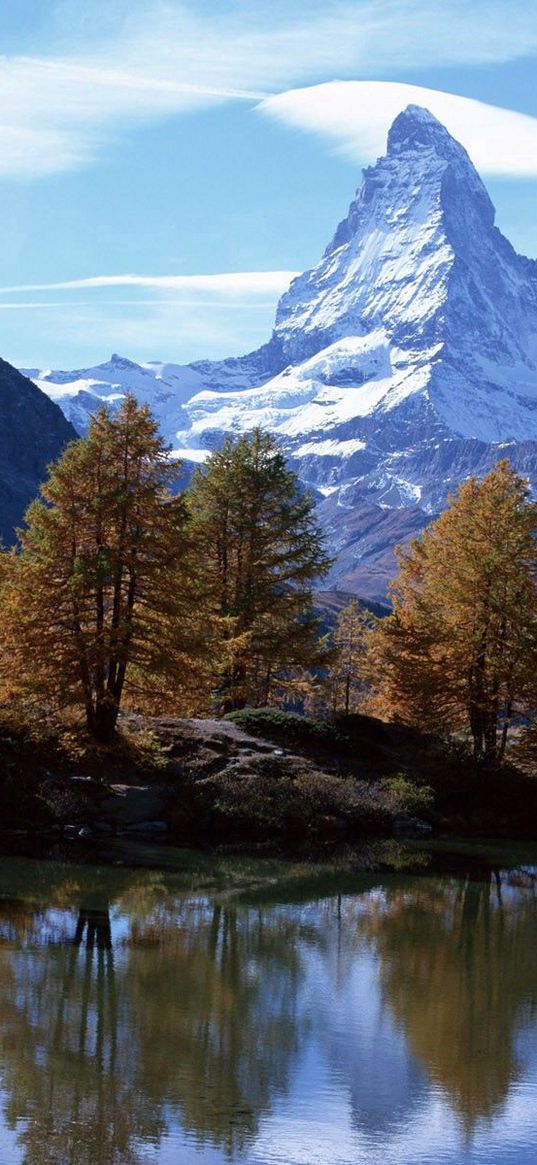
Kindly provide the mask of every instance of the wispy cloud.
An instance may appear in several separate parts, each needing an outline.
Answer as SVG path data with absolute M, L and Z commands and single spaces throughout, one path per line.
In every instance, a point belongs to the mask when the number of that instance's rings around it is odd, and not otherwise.
M 292 278 L 298 273 L 294 271 L 254 271 L 226 273 L 154 276 L 127 274 L 106 275 L 49 283 L 20 285 L 0 287 L 0 294 L 6 294 L 63 290 L 105 289 L 115 287 L 128 287 L 153 289 L 157 291 L 197 292 L 208 293 L 217 297 L 232 298 L 243 295 L 279 295 L 288 288 Z
M 266 99 L 257 107 L 265 114 L 298 129 L 315 133 L 323 137 L 339 151 L 356 161 L 371 161 L 385 151 L 387 130 L 395 116 L 410 103 L 427 107 L 466 148 L 478 170 L 483 173 L 510 176 L 537 176 L 537 119 L 518 113 L 459 96 L 430 89 L 401 83 L 373 81 L 367 82 L 349 81 L 328 83 L 282 93 Z
M 56 310 L 64 310 L 70 307 L 70 304 L 63 301 L 27 301 L 5 302 L 0 302 L 0 311 L 21 311 L 25 312 L 29 310 L 37 310 L 41 311 Z
M 153 299 L 126 303 L 115 301 L 89 303 L 86 299 L 59 306 L 44 301 L 39 311 L 32 304 L 28 309 L 32 324 L 22 332 L 16 324 L 25 311 L 0 311 L 2 322 L 2 350 L 4 357 L 19 367 L 32 368 L 72 368 L 90 367 L 103 361 L 112 352 L 120 352 L 135 360 L 142 361 L 150 359 L 186 363 L 196 359 L 219 358 L 240 355 L 254 349 L 267 340 L 273 323 L 275 302 L 214 300 Z
M 0 288 L 0 314 L 2 318 L 3 353 L 12 362 L 25 367 L 42 365 L 44 356 L 48 366 L 79 366 L 81 357 L 86 366 L 102 361 L 107 351 L 125 351 L 132 359 L 165 358 L 180 361 L 242 354 L 264 342 L 270 334 L 278 299 L 296 273 L 292 271 L 251 271 L 227 273 L 159 276 L 129 274 L 109 275 Z M 14 324 L 26 311 L 32 322 L 23 331 Z
M 537 52 L 537 9 L 523 0 L 452 0 L 358 0 L 298 0 L 291 8 L 286 0 L 272 0 L 271 5 L 253 5 L 250 0 L 233 0 L 224 6 L 177 3 L 134 5 L 102 44 L 79 37 L 70 50 L 54 56 L 4 57 L 0 63 L 0 175 L 27 178 L 84 166 L 95 160 L 117 135 L 150 120 L 183 114 L 224 100 L 257 100 L 265 93 L 338 76 L 373 76 L 402 69 L 514 60 Z
M 94 161 L 122 129 L 135 128 L 146 122 L 174 114 L 178 115 L 225 101 L 242 99 L 250 102 L 264 97 L 263 91 L 212 85 L 202 86 L 146 73 L 132 61 L 131 72 L 111 68 L 102 63 L 26 58 L 11 58 L 0 62 L 0 101 L 4 114 L 0 127 L 0 176 L 21 178 L 38 177 L 51 173 L 77 169 Z

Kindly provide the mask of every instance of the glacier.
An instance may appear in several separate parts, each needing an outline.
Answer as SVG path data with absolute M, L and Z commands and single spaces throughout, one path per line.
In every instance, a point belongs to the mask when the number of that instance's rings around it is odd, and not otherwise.
M 318 514 L 336 561 L 328 584 L 381 600 L 394 567 L 393 544 L 416 534 L 442 506 L 452 488 L 472 473 L 484 473 L 504 455 L 537 487 L 537 262 L 519 255 L 496 227 L 493 204 L 466 151 L 427 109 L 411 105 L 401 112 L 389 130 L 386 155 L 364 170 L 362 183 L 319 263 L 295 279 L 279 301 L 272 337 L 260 349 L 245 356 L 190 364 L 136 363 L 119 356 L 93 368 L 67 372 L 26 368 L 21 370 L 57 403 L 78 432 L 84 432 L 91 412 L 103 401 L 114 407 L 128 390 L 149 404 L 175 456 L 198 464 L 224 435 L 262 426 L 276 433 L 293 469 L 318 498 Z

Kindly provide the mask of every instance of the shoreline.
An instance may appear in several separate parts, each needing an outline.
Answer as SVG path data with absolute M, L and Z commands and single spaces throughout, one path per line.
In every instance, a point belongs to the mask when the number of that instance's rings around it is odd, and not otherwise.
M 243 729 L 237 718 L 218 720 L 159 718 L 123 715 L 117 741 L 106 749 L 93 743 L 78 729 L 47 726 L 38 731 L 0 723 L 0 766 L 3 771 L 0 849 L 34 840 L 38 848 L 47 843 L 98 845 L 114 838 L 221 853 L 225 851 L 253 856 L 332 859 L 367 840 L 464 838 L 475 843 L 485 837 L 530 842 L 537 837 L 537 779 L 510 766 L 492 770 L 477 768 L 467 756 L 456 755 L 444 743 L 402 726 L 385 723 L 366 716 L 355 716 L 334 725 L 289 714 L 248 711 L 244 717 L 257 731 Z

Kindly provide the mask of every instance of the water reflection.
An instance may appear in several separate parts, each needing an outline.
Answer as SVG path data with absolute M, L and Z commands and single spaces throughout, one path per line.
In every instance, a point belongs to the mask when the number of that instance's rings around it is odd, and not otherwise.
M 10 944 L 0 947 L 0 1046 L 8 1123 L 25 1122 L 19 1138 L 27 1165 L 76 1165 L 139 1165 L 146 1159 L 140 1145 L 159 1142 L 171 1113 L 199 1140 L 214 1142 L 231 1158 L 255 1136 L 261 1114 L 269 1109 L 275 1096 L 286 1091 L 290 1066 L 308 1025 L 299 1004 L 301 924 L 291 913 L 261 910 L 241 912 L 225 904 L 185 898 L 148 911 L 147 917 L 111 918 L 110 910 L 82 903 L 77 913 L 23 911 L 17 917 L 19 948 L 12 950 L 14 910 L 0 901 L 0 930 L 9 925 Z
M 404 1031 L 409 1053 L 425 1067 L 430 1077 L 444 1089 L 469 1134 L 478 1121 L 500 1111 L 521 1069 L 516 1047 L 519 1031 L 535 1020 L 537 1013 L 537 964 L 534 958 L 537 940 L 537 909 L 534 883 L 528 878 L 520 889 L 509 877 L 502 888 L 500 873 L 474 875 L 464 879 L 430 880 L 407 887 L 392 888 L 373 904 L 362 924 L 380 959 L 379 988 L 398 1026 Z
M 171 1135 L 177 1148 L 190 1145 L 191 1156 L 165 1159 L 191 1161 L 201 1146 L 211 1146 L 211 1161 L 305 1161 L 303 1149 L 311 1136 L 318 1161 L 336 1165 L 378 1159 L 393 1162 L 494 1160 L 505 1104 L 522 1078 L 535 1101 L 537 1068 L 537 901 L 533 876 L 472 871 L 464 876 L 393 876 L 356 883 L 355 894 L 326 895 L 309 884 L 309 900 L 278 902 L 278 885 L 255 895 L 172 890 L 164 879 L 142 872 L 100 872 L 93 881 L 67 868 L 41 889 L 39 903 L 17 892 L 0 898 L 0 1064 L 6 1126 L 16 1131 L 20 1162 L 30 1165 L 140 1165 L 159 1160 Z M 406 1156 L 400 1139 L 440 1094 L 462 1125 L 454 1157 L 449 1157 L 441 1128 L 433 1156 Z M 302 1153 L 290 1137 L 300 1129 Z M 329 1149 L 318 1150 L 321 1127 Z M 4 865 L 0 888 L 10 880 Z
M 53 913 L 42 917 L 38 945 L 35 941 L 35 920 L 29 923 L 29 944 L 14 954 L 2 952 L 0 998 L 0 1048 L 3 1082 L 7 1094 L 6 1117 L 9 1126 L 18 1128 L 23 1161 L 31 1165 L 100 1165 L 104 1162 L 139 1165 L 145 1160 L 135 1145 L 161 1136 L 165 1128 L 161 1113 L 149 1099 L 135 1092 L 136 1069 L 127 1002 L 116 979 L 108 911 L 81 907 L 76 917 L 59 918 Z M 74 934 L 66 939 L 71 922 Z
M 128 992 L 137 1021 L 139 1056 L 139 1086 L 144 1093 L 154 1089 L 160 1101 L 179 1113 L 183 1126 L 194 1131 L 197 1137 L 221 1146 L 230 1157 L 243 1150 L 256 1133 L 261 1115 L 270 1109 L 276 1095 L 286 1092 L 290 1069 L 306 1032 L 307 1022 L 300 1001 L 302 927 L 294 915 L 275 911 L 239 911 L 231 905 L 189 903 L 181 924 L 168 911 L 131 930 L 127 945 L 136 947 L 136 957 L 129 959 Z

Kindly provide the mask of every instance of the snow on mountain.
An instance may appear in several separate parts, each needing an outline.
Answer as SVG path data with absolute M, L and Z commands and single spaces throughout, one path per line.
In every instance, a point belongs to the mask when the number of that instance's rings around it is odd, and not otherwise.
M 81 435 L 85 433 L 91 414 L 104 403 L 113 410 L 119 406 L 126 393 L 133 393 L 140 401 L 148 404 L 159 423 L 163 436 L 174 450 L 182 449 L 184 434 L 178 439 L 178 430 L 183 429 L 187 419 L 182 411 L 182 406 L 205 389 L 210 390 L 217 386 L 249 387 L 266 378 L 266 371 L 261 361 L 253 365 L 249 357 L 230 358 L 219 362 L 201 361 L 192 365 L 181 365 L 170 363 L 148 362 L 141 365 L 114 353 L 109 360 L 94 367 L 71 371 L 28 369 L 20 370 L 60 406 L 65 415 Z M 199 460 L 203 450 L 194 450 L 194 460 Z
M 158 420 L 167 442 L 175 444 L 176 419 L 180 411 L 181 404 L 204 385 L 203 379 L 192 369 L 171 364 L 156 364 L 139 365 L 114 353 L 109 361 L 94 367 L 71 372 L 31 369 L 23 369 L 24 373 L 53 400 L 57 403 L 79 433 L 85 433 L 90 415 L 103 403 L 116 408 L 128 391 L 134 393 L 138 399 L 148 403 Z
M 390 129 L 386 155 L 364 171 L 362 184 L 319 264 L 294 280 L 279 302 L 272 339 L 260 349 L 242 358 L 188 365 L 134 364 L 115 355 L 108 363 L 75 373 L 25 371 L 56 402 L 81 432 L 90 413 L 103 400 L 115 403 L 128 389 L 149 403 L 174 450 L 184 450 L 187 459 L 198 460 L 228 432 L 246 431 L 258 424 L 275 431 L 299 476 L 319 492 L 321 516 L 338 557 L 331 585 L 354 586 L 374 599 L 382 596 L 393 565 L 391 545 L 416 530 L 444 503 L 448 490 L 472 472 L 482 472 L 505 454 L 537 484 L 537 263 L 516 254 L 494 224 L 494 207 L 465 150 L 427 110 L 411 105 L 398 116 Z

